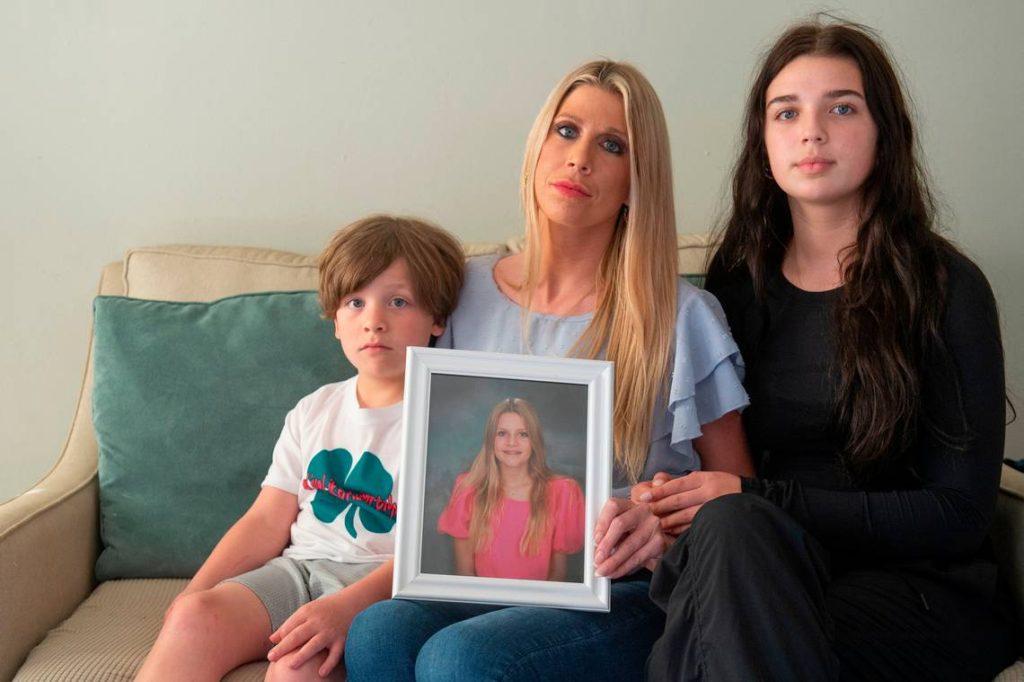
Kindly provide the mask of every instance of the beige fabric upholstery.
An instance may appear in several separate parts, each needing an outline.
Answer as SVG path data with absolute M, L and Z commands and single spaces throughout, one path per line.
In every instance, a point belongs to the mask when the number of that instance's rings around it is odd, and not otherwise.
M 79 399 L 65 445 L 53 469 L 33 488 L 0 506 L 0 681 L 12 678 L 30 649 L 44 637 L 49 629 L 71 614 L 94 588 L 93 567 L 99 550 L 98 509 L 98 487 L 96 481 L 97 451 L 91 416 L 91 363 L 87 362 Z M 115 295 L 122 293 L 121 263 L 111 263 L 102 270 L 98 294 Z M 91 357 L 91 333 L 86 355 Z M 32 456 L 45 457 L 44 452 Z
M 995 678 L 994 682 L 1024 682 L 1024 661 L 1018 660 L 1017 662 L 1002 672 Z
M 269 291 L 316 290 L 318 282 L 317 257 L 275 250 L 241 247 L 173 245 L 131 249 L 126 253 L 123 275 L 124 295 L 148 300 L 209 301 L 238 294 Z M 467 256 L 508 250 L 509 246 L 496 243 L 472 243 L 465 246 Z
M 136 298 L 181 301 L 207 301 L 237 294 L 261 291 L 287 291 L 315 289 L 317 284 L 317 268 L 315 257 L 274 250 L 236 247 L 168 246 L 133 249 L 127 252 L 124 263 L 124 281 L 125 295 Z
M 706 270 L 709 248 L 717 243 L 714 239 L 714 235 L 707 233 L 699 233 L 695 234 L 677 234 L 678 264 L 678 273 L 688 275 L 704 273 Z
M 129 680 L 156 636 L 165 608 L 185 583 L 179 580 L 138 580 L 110 581 L 93 590 L 93 568 L 98 552 L 98 499 L 96 477 L 97 450 L 91 420 L 91 358 L 87 365 L 78 404 L 66 445 L 54 469 L 32 490 L 0 506 L 0 680 L 10 679 L 25 661 L 17 680 Z M 201 301 L 255 291 L 315 289 L 317 277 L 314 257 L 268 249 L 204 246 L 165 246 L 129 250 L 123 263 L 108 264 L 102 273 L 99 294 L 128 295 L 147 299 Z M 1024 594 L 1024 475 L 1004 467 L 999 505 L 993 535 L 1003 568 L 1007 569 L 1017 596 Z M 680 274 L 703 273 L 707 248 L 713 244 L 708 235 L 678 235 L 678 261 Z M 518 238 L 501 243 L 465 245 L 467 255 L 496 252 L 519 252 L 523 241 Z M 224 678 L 233 682 L 262 679 L 265 664 L 249 664 Z M 997 678 L 998 682 L 1024 682 L 1024 664 L 1019 663 Z
M 48 682 L 89 680 L 131 680 L 141 665 L 159 630 L 165 610 L 187 581 L 183 580 L 150 580 L 111 580 L 99 586 L 68 619 L 52 630 L 43 643 L 34 649 L 15 678 L 16 682 Z M 267 665 L 263 663 L 253 663 L 235 670 L 225 679 L 234 682 L 263 681 Z

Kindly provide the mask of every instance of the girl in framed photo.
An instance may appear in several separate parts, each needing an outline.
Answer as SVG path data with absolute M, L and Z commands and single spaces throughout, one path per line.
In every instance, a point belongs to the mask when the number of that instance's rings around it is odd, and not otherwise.
M 559 474 L 548 467 L 546 449 L 539 418 L 533 406 L 524 399 L 508 398 L 495 405 L 486 421 L 481 448 L 468 470 L 456 478 L 451 497 L 438 522 L 438 531 L 453 537 L 455 569 L 459 575 L 540 580 L 566 580 L 567 556 L 582 550 L 584 530 L 584 497 L 579 485 L 574 479 Z

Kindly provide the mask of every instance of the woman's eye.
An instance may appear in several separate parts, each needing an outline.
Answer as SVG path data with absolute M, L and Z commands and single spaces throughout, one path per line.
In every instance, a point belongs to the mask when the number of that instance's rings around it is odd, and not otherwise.
M 622 143 L 613 139 L 607 139 L 601 142 L 601 146 L 607 151 L 613 154 L 622 154 L 624 150 Z
M 555 127 L 556 133 L 560 136 L 567 139 L 574 139 L 577 135 L 577 131 L 574 126 L 567 124 L 560 124 Z
M 410 304 L 408 302 L 405 298 L 397 297 L 392 299 L 391 303 L 392 307 L 399 308 L 403 308 Z
M 796 112 L 790 109 L 786 109 L 781 111 L 777 113 L 776 118 L 780 120 L 786 121 L 794 119 L 796 116 Z
M 504 437 L 506 434 L 506 432 L 502 430 L 498 430 L 496 433 L 496 436 L 500 437 Z
M 854 112 L 853 107 L 847 104 L 836 104 L 832 109 L 833 112 L 842 116 L 848 115 Z
M 528 439 L 529 435 L 527 432 L 523 431 L 518 434 L 519 439 Z

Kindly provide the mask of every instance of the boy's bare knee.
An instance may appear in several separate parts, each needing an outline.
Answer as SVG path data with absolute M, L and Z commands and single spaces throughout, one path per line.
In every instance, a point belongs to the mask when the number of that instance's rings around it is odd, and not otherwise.
M 340 663 L 326 679 L 319 676 L 319 669 L 328 655 L 326 651 L 321 651 L 297 668 L 291 668 L 297 651 L 292 651 L 270 664 L 265 677 L 266 682 L 291 682 L 315 680 L 329 680 L 342 681 L 346 679 L 343 663 Z
M 215 643 L 218 623 L 223 622 L 223 611 L 226 607 L 226 603 L 210 590 L 203 590 L 186 596 L 176 601 L 168 611 L 161 632 L 161 637 L 169 637 L 194 641 L 199 645 Z

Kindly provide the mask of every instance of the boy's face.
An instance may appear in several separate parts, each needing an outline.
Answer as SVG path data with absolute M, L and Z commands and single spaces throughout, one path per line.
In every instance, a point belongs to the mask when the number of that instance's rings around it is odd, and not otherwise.
M 427 346 L 431 335 L 440 335 L 445 328 L 435 323 L 432 314 L 420 305 L 404 259 L 399 258 L 364 287 L 343 297 L 335 316 L 335 335 L 341 343 L 345 355 L 363 378 L 376 382 L 404 382 L 406 348 L 410 346 Z

